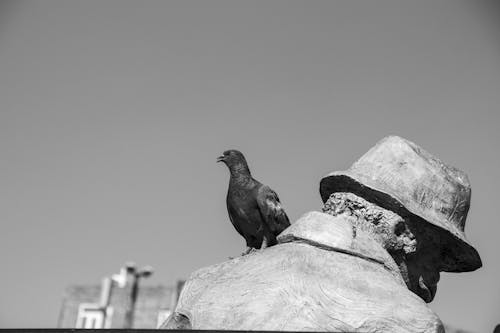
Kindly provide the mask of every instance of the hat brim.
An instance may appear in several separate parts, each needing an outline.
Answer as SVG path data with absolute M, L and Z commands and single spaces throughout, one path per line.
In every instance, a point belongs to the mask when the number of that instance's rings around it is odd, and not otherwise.
M 378 189 L 373 186 L 367 186 L 355 175 L 348 171 L 332 172 L 323 178 L 320 183 L 320 194 L 324 203 L 328 200 L 331 194 L 337 192 L 349 192 L 357 195 L 381 207 L 392 211 L 403 217 L 416 217 L 425 221 L 441 233 L 440 235 L 443 242 L 447 244 L 446 248 L 442 249 L 443 260 L 441 270 L 447 272 L 467 272 L 476 270 L 482 266 L 482 262 L 476 249 L 471 245 L 460 231 L 456 230 L 448 230 L 441 221 L 431 221 L 408 209 L 394 196 Z

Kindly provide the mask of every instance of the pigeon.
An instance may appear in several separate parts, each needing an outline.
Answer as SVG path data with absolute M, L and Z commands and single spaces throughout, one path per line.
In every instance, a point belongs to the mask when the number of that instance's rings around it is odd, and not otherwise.
M 282 206 L 277 194 L 269 187 L 252 178 L 247 162 L 243 154 L 236 150 L 228 150 L 223 153 L 223 155 L 217 158 L 217 162 L 224 162 L 230 171 L 229 187 L 226 200 L 229 217 L 231 222 L 238 233 L 245 238 L 247 247 L 246 251 L 241 255 L 245 255 L 257 249 L 263 249 L 277 244 L 276 236 L 290 225 L 289 219 Z

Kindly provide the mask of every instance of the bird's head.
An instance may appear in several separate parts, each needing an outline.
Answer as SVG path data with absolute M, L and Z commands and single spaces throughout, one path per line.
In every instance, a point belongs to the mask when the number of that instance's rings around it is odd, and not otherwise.
M 230 170 L 245 170 L 249 172 L 248 166 L 246 160 L 244 156 L 240 151 L 236 150 L 226 150 L 222 155 L 217 158 L 217 162 L 222 162 L 226 164 Z

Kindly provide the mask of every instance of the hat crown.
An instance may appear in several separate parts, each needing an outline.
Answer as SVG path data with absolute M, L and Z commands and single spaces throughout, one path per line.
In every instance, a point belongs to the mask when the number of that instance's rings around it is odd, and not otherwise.
M 438 226 L 443 227 L 443 223 L 450 223 L 454 228 L 448 231 L 463 233 L 468 212 L 470 206 L 471 190 L 470 184 L 467 176 L 464 172 L 446 164 L 412 142 L 397 136 L 391 136 L 383 139 L 354 163 L 349 170 L 363 178 L 367 185 L 373 187 L 377 190 L 388 193 L 400 201 L 407 209 L 432 223 L 437 219 L 441 222 Z

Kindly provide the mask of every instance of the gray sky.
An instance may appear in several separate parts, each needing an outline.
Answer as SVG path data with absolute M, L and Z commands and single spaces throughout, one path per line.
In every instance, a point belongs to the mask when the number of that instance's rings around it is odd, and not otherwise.
M 320 209 L 319 181 L 327 172 L 345 169 L 382 137 L 395 133 L 413 141 L 445 161 L 468 172 L 473 188 L 472 205 L 466 228 L 467 236 L 480 252 L 485 267 L 473 273 L 443 274 L 435 301 L 431 305 L 445 323 L 479 332 L 490 332 L 500 320 L 500 268 L 498 240 L 500 225 L 496 211 L 499 182 L 500 28 L 499 6 L 487 1 L 185 1 L 24 1 L 0 2 L 0 262 L 2 269 L 0 289 L 0 327 L 55 327 L 64 287 L 76 283 L 98 283 L 102 276 L 113 273 L 127 260 L 156 267 L 149 284 L 169 284 L 198 268 L 225 260 L 242 252 L 245 243 L 229 223 L 225 205 L 228 171 L 214 159 L 229 147 L 244 151 L 254 176 L 277 191 L 292 221 L 305 212 Z

